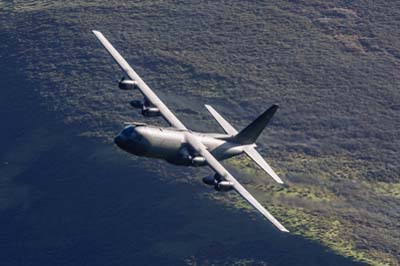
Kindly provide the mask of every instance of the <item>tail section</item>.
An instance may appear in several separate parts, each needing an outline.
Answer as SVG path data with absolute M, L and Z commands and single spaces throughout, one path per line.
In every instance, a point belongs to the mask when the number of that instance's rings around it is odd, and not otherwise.
M 235 141 L 239 143 L 244 145 L 246 144 L 250 144 L 254 143 L 268 123 L 279 107 L 277 104 L 273 105 L 250 124 L 236 135 L 233 139 L 233 141 Z
M 248 126 L 239 133 L 233 128 L 231 124 L 224 119 L 212 106 L 206 105 L 206 107 L 211 114 L 228 135 L 233 136 L 228 139 L 236 142 L 240 145 L 248 145 L 243 148 L 244 153 L 248 156 L 261 168 L 278 183 L 283 184 L 283 181 L 279 177 L 269 165 L 262 157 L 255 148 L 247 144 L 253 144 L 261 133 L 272 117 L 278 108 L 278 105 L 273 105 Z

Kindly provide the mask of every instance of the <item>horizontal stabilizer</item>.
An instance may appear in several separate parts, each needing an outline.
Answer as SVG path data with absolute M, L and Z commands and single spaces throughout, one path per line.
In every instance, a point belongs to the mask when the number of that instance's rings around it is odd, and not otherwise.
M 256 163 L 270 176 L 277 182 L 281 184 L 285 184 L 263 158 L 254 147 L 249 147 L 249 146 L 244 148 L 244 152 Z
M 232 135 L 232 136 L 237 134 L 238 133 L 237 130 L 232 127 L 229 122 L 226 121 L 213 107 L 209 105 L 205 105 L 205 106 L 210 113 L 227 134 Z

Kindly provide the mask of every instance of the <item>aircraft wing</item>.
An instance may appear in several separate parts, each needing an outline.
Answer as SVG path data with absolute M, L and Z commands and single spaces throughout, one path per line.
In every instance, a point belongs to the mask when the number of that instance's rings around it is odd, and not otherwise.
M 93 32 L 97 38 L 120 67 L 128 76 L 131 80 L 135 81 L 138 87 L 141 92 L 150 103 L 159 109 L 161 114 L 168 123 L 172 126 L 178 129 L 183 130 L 187 129 L 183 124 L 169 109 L 158 97 L 139 76 L 130 66 L 126 61 L 120 54 L 104 36 L 101 32 L 97 31 L 93 31 Z
M 194 135 L 189 132 L 187 132 L 185 136 L 187 141 L 193 149 L 199 153 L 200 155 L 204 157 L 210 167 L 223 178 L 228 181 L 233 183 L 233 188 L 248 202 L 256 209 L 265 217 L 270 221 L 280 230 L 284 232 L 289 232 L 284 226 L 263 207 L 243 186 L 229 173 L 211 153 L 207 150 L 206 146 L 197 139 Z

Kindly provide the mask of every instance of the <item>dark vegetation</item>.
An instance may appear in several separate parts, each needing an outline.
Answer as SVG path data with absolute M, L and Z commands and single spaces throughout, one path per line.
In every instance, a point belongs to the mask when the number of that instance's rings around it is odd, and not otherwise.
M 289 185 L 283 189 L 252 169 L 253 165 L 247 160 L 232 160 L 231 165 L 251 165 L 240 173 L 247 185 L 293 232 L 319 241 L 339 253 L 373 265 L 398 265 L 400 245 L 400 182 L 399 141 L 400 119 L 400 7 L 398 1 L 276 1 L 272 4 L 264 1 L 131 1 L 93 1 L 83 4 L 78 1 L 32 1 L 1 3 L 0 31 L 2 41 L 0 49 L 11 49 L 6 43 L 17 43 L 16 54 L 10 55 L 27 78 L 41 86 L 38 92 L 49 110 L 59 113 L 65 123 L 84 126 L 83 135 L 109 139 L 123 121 L 142 120 L 139 114 L 128 108 L 126 94 L 116 91 L 115 81 L 120 72 L 92 35 L 90 29 L 101 30 L 147 82 L 187 125 L 196 130 L 219 130 L 201 104 L 209 102 L 239 129 L 274 102 L 282 107 L 259 142 L 265 156 Z M 243 202 L 234 196 L 227 198 L 209 194 L 228 204 L 245 208 Z M 150 160 L 144 160 L 150 169 L 159 164 Z M 200 182 L 197 175 L 184 181 Z M 166 179 L 175 179 L 168 171 Z

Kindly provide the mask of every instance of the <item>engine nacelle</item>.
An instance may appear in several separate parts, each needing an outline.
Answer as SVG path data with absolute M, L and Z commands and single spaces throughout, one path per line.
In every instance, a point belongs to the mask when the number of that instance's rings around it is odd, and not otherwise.
M 205 184 L 214 186 L 216 185 L 218 181 L 216 180 L 214 175 L 211 175 L 204 177 L 202 180 Z
M 122 79 L 124 80 L 119 81 L 118 85 L 121 90 L 132 90 L 137 88 L 137 82 L 132 80 L 126 79 Z
M 229 181 L 221 181 L 217 183 L 216 183 L 214 188 L 216 189 L 214 190 L 221 191 L 228 191 L 233 189 L 233 187 L 234 183 Z
M 156 107 L 151 107 L 143 106 L 142 109 L 142 115 L 148 117 L 154 117 L 159 116 L 161 115 L 160 110 Z
M 134 108 L 141 109 L 142 109 L 144 105 L 144 102 L 141 100 L 133 100 L 128 103 Z
M 206 159 L 204 157 L 200 156 L 196 156 L 192 158 L 192 165 L 195 166 L 202 166 L 206 164 Z

